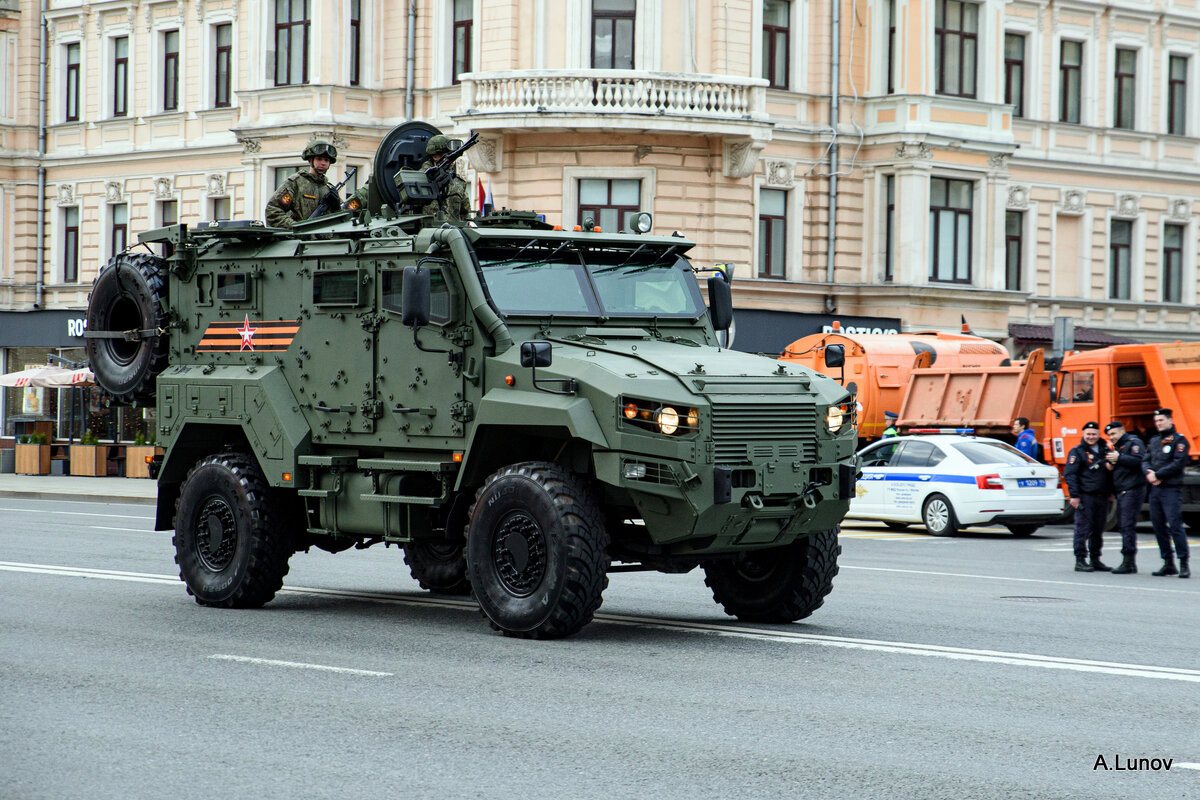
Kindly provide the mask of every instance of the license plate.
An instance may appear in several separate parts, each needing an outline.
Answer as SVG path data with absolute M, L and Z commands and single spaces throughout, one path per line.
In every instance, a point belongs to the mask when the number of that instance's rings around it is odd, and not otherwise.
M 1043 487 L 1046 485 L 1044 479 L 1018 479 L 1018 487 L 1022 488 L 1033 487 Z

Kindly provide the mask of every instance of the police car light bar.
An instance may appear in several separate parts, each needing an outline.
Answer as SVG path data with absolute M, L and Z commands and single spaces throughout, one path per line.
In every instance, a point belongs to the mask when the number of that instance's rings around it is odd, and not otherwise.
M 967 435 L 975 433 L 973 428 L 909 428 L 907 431 L 908 434 L 960 434 Z

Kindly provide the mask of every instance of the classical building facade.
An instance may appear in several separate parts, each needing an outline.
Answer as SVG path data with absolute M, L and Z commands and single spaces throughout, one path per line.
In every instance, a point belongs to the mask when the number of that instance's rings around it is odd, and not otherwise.
M 553 223 L 622 226 L 632 210 L 651 211 L 658 231 L 678 231 L 696 242 L 694 261 L 733 263 L 741 340 L 774 351 L 832 317 L 879 329 L 958 328 L 963 316 L 975 332 L 1012 344 L 1015 325 L 1028 345 L 1060 315 L 1107 334 L 1152 341 L 1192 337 L 1195 329 L 1200 197 L 1200 0 L 463 0 L 0 0 L 0 347 L 13 346 L 16 319 L 27 332 L 36 312 L 52 315 L 55 347 L 73 347 L 90 283 L 102 263 L 150 227 L 222 217 L 261 218 L 265 202 L 314 134 L 332 139 L 339 150 L 336 178 L 353 165 L 366 177 L 380 136 L 407 118 L 423 119 L 459 136 L 476 129 L 483 140 L 461 167 L 470 184 L 490 188 L 496 206 L 537 210 Z

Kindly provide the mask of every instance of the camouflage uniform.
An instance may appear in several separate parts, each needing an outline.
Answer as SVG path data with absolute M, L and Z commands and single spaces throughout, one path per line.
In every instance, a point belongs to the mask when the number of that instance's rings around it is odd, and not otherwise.
M 326 194 L 332 191 L 332 185 L 325 175 L 317 174 L 315 170 L 297 172 L 285 180 L 268 201 L 265 214 L 268 227 L 291 228 L 295 222 L 307 220 L 317 208 Z M 318 156 L 328 158 L 331 164 L 336 162 L 337 150 L 329 143 L 320 139 L 313 139 L 305 147 L 302 157 L 311 164 Z M 330 210 L 338 208 L 341 204 L 339 198 L 338 203 L 330 205 Z
M 319 203 L 321 199 L 332 187 L 325 176 L 319 176 L 309 171 L 295 173 L 286 179 L 268 201 L 266 209 L 266 222 L 268 226 L 279 228 L 291 228 L 294 222 L 308 219 Z
M 456 175 L 452 175 L 448 186 L 444 204 L 444 214 L 449 221 L 462 222 L 467 220 L 472 209 L 469 197 L 468 187 L 465 181 Z M 438 203 L 434 201 L 426 204 L 419 212 L 423 214 L 432 215 L 438 215 Z M 423 171 L 434 166 L 432 160 L 427 160 L 419 167 Z

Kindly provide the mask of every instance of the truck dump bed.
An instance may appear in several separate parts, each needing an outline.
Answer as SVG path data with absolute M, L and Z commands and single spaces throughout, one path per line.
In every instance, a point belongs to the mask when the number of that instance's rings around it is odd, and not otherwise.
M 1043 421 L 1049 402 L 1048 375 L 1045 370 L 1042 351 L 1037 350 L 1025 361 L 1006 366 L 983 366 L 967 369 L 960 367 L 930 367 L 912 371 L 905 390 L 897 424 L 902 429 L 932 427 L 972 428 L 979 435 L 1007 435 L 1016 416 L 1028 418 L 1038 438 L 1042 438 Z

